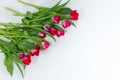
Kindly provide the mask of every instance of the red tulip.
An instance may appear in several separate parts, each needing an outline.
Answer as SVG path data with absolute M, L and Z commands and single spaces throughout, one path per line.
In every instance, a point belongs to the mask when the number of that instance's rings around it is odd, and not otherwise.
M 53 35 L 55 35 L 57 30 L 56 28 L 51 28 L 49 32 Z
M 63 20 L 62 25 L 65 29 L 66 28 L 70 26 L 71 24 L 69 20 Z
M 48 46 L 51 45 L 47 42 L 44 42 L 43 40 L 42 44 L 43 50 L 45 50 L 50 47 Z
M 72 11 L 71 11 L 70 15 L 70 19 L 73 20 L 78 20 L 79 14 L 77 11 L 78 10 L 74 10 Z
M 52 19 L 54 23 L 55 22 L 57 24 L 58 24 L 60 20 L 60 16 L 59 15 L 55 15 Z
M 43 32 L 39 32 L 39 35 L 41 38 L 45 38 L 46 36 L 47 35 Z
M 49 31 L 51 28 L 51 26 L 49 25 L 45 25 L 44 28 L 45 30 Z
M 57 30 L 56 35 L 58 37 L 63 36 L 65 32 L 62 30 Z
M 22 60 L 25 65 L 29 65 L 31 62 L 31 56 L 29 55 L 25 55 L 22 59 Z
M 21 60 L 24 56 L 24 54 L 22 53 L 18 53 L 18 56 Z
M 37 48 L 35 48 L 31 50 L 30 53 L 33 57 L 34 55 L 39 56 L 39 49 Z
M 38 43 L 37 42 L 36 47 L 39 51 L 40 49 L 40 47 Z

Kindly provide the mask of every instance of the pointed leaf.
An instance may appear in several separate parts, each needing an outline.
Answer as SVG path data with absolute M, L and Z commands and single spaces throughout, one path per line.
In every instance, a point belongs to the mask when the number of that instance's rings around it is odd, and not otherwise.
M 76 27 L 78 27 L 73 23 L 75 22 L 70 21 L 73 26 Z
M 58 12 L 61 14 L 66 15 L 71 13 L 69 12 L 73 11 L 69 8 L 63 8 Z
M 28 19 L 24 18 L 22 20 L 23 23 L 28 25 L 30 23 Z
M 7 70 L 10 74 L 12 77 L 14 67 L 13 66 L 13 62 L 6 54 L 4 61 L 4 65 L 6 66 Z
M 27 12 L 25 16 L 27 18 L 31 19 L 32 17 L 32 13 L 28 11 Z
M 60 10 L 66 6 L 70 1 L 71 0 L 68 0 L 68 1 L 62 4 L 57 6 L 57 7 L 54 8 L 54 12 L 55 10 L 56 12 Z
M 24 78 L 24 75 L 22 70 L 19 64 L 17 63 L 15 63 L 19 70 L 23 78 Z
M 21 40 L 21 42 L 20 40 L 18 44 L 23 46 L 24 47 L 28 50 L 30 50 L 34 48 L 35 48 L 35 44 L 32 42 L 25 40 Z

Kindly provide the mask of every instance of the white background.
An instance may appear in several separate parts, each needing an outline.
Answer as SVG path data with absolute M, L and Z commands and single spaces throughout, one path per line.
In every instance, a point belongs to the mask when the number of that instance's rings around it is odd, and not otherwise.
M 69 6 L 73 9 L 77 9 L 79 12 L 81 16 L 80 15 L 80 19 L 77 23 L 76 21 L 77 29 L 72 26 L 67 31 L 67 32 L 64 37 L 58 39 L 57 42 L 53 42 L 53 45 L 46 51 L 40 56 L 33 59 L 32 64 L 26 68 L 25 73 L 25 78 L 23 79 L 20 75 L 19 71 L 15 68 L 13 77 L 10 76 L 7 72 L 3 64 L 3 58 L 4 58 L 3 54 L 0 54 L 0 78 L 1 80 L 120 80 L 120 4 L 119 6 L 120 2 L 119 0 L 71 0 L 71 1 L 68 6 Z M 19 22 L 21 18 L 19 17 L 14 17 L 11 12 L 5 10 L 3 7 L 8 6 L 18 10 L 25 13 L 25 11 L 29 10 L 30 11 L 36 11 L 34 8 L 28 7 L 17 2 L 17 0 L 0 0 L 0 22 Z M 56 3 L 59 0 L 24 0 L 32 3 L 39 4 L 43 5 L 50 6 Z

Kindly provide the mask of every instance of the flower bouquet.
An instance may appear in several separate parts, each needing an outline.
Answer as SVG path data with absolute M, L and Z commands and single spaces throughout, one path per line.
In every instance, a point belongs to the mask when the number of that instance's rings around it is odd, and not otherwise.
M 6 9 L 13 12 L 15 16 L 22 16 L 23 18 L 21 21 L 21 23 L 0 23 L 1 27 L 2 26 L 4 27 L 0 28 L 0 36 L 2 37 L 0 40 L 0 48 L 1 52 L 5 55 L 4 64 L 6 66 L 7 70 L 11 75 L 13 74 L 14 64 L 17 66 L 22 75 L 23 76 L 24 76 L 23 72 L 23 68 L 24 70 L 27 64 L 28 65 L 31 63 L 33 55 L 34 56 L 39 56 L 41 51 L 43 51 L 47 49 L 51 45 L 49 41 L 49 40 L 46 39 L 46 37 L 49 37 L 56 41 L 55 36 L 59 37 L 64 36 L 65 32 L 65 29 L 71 26 L 71 25 L 75 26 L 75 25 L 73 21 L 79 20 L 78 19 L 79 14 L 78 14 L 77 10 L 72 10 L 66 6 L 69 2 L 71 0 L 69 0 L 66 2 L 61 4 L 61 0 L 58 2 L 52 7 L 51 8 L 45 7 L 40 6 L 32 4 L 18 0 L 18 2 L 19 2 L 26 5 L 31 6 L 39 10 L 37 12 L 33 12 L 27 11 L 26 14 L 24 14 L 18 11 L 12 9 L 8 7 L 6 7 Z M 4 37 L 5 39 L 5 40 L 3 39 Z

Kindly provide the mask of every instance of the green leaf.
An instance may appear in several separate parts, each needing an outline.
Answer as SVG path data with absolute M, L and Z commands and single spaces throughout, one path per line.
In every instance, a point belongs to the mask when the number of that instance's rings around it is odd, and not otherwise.
M 78 27 L 73 23 L 75 22 L 70 21 L 73 26 L 76 27 Z
M 17 62 L 22 64 L 23 63 L 20 59 L 19 57 L 14 55 L 14 56 L 8 53 L 7 55 L 15 62 Z
M 24 71 L 26 69 L 26 65 L 24 63 L 23 65 Z
M 25 40 L 21 40 L 21 42 L 20 40 L 18 44 L 23 46 L 24 47 L 28 50 L 30 50 L 34 48 L 35 48 L 35 44 L 32 42 Z
M 31 19 L 32 17 L 32 13 L 29 11 L 27 11 L 25 17 Z
M 55 10 L 57 6 L 61 3 L 62 0 L 60 0 L 49 10 Z
M 29 35 L 33 36 L 37 36 L 39 32 L 38 30 L 34 30 L 34 32 L 32 29 L 28 31 Z
M 50 9 L 45 7 L 44 7 L 32 4 L 25 2 L 21 0 L 19 0 L 17 1 L 25 5 L 33 7 L 39 9 Z
M 62 0 L 59 0 L 52 8 L 45 10 L 42 11 L 42 15 L 41 13 L 40 15 L 38 11 L 39 16 L 36 16 L 35 19 L 37 19 L 47 15 L 52 11 L 54 11 L 59 4 L 60 4 Z
M 61 14 L 66 15 L 71 13 L 69 12 L 73 11 L 69 8 L 63 8 L 58 12 Z
M 24 16 L 24 14 L 20 13 L 20 12 L 15 10 L 8 7 L 6 7 L 4 8 L 14 13 L 13 15 L 16 16 Z
M 10 51 L 10 50 L 14 52 L 17 50 L 14 50 L 13 44 L 11 44 L 8 42 L 4 41 L 0 39 L 0 43 L 2 46 L 3 47 L 7 50 L 5 51 Z
M 30 23 L 28 19 L 24 18 L 22 20 L 23 23 L 28 25 Z
M 28 39 L 33 41 L 39 44 L 42 49 L 42 45 L 41 40 L 42 42 L 41 38 L 33 36 L 29 36 L 28 34 Z
M 68 0 L 68 1 L 62 4 L 57 6 L 57 7 L 54 8 L 54 12 L 55 10 L 56 12 L 60 10 L 66 6 L 70 1 L 71 0 Z
M 4 65 L 6 66 L 7 70 L 10 74 L 12 77 L 14 67 L 13 66 L 13 61 L 10 59 L 12 58 L 10 58 L 6 55 L 5 54 Z
M 15 63 L 19 70 L 23 78 L 24 78 L 24 75 L 22 70 L 19 64 L 17 63 Z
M 7 49 L 5 51 L 11 52 L 12 55 L 14 51 L 14 53 L 19 50 L 14 49 L 16 48 L 15 47 L 16 43 L 3 41 L 4 40 L 0 40 L 0 44 L 5 48 Z

